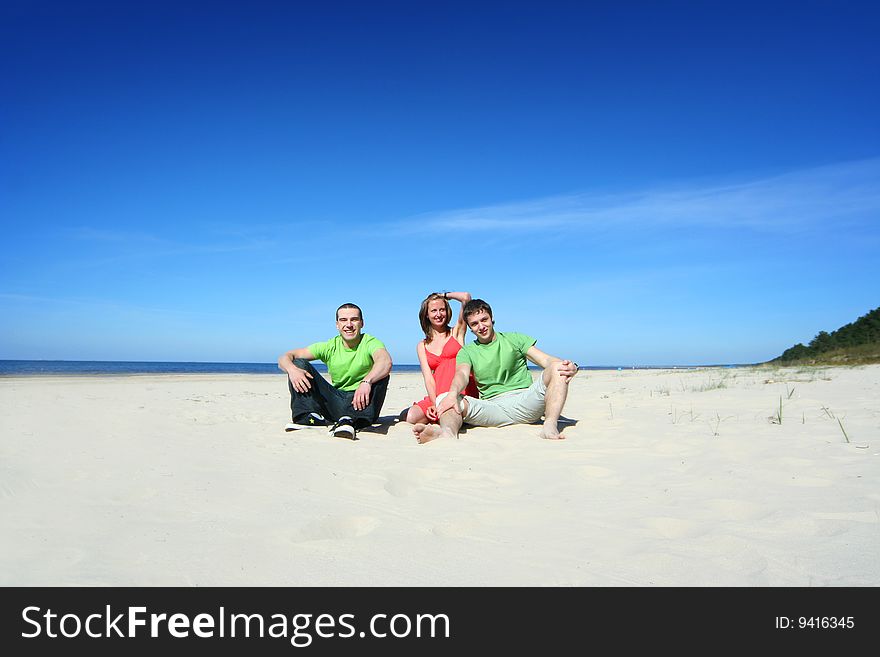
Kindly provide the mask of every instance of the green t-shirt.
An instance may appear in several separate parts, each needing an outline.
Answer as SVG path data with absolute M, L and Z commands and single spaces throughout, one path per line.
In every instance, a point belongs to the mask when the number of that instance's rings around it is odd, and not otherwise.
M 376 338 L 363 332 L 362 338 L 356 349 L 347 348 L 341 336 L 337 336 L 325 342 L 311 344 L 307 348 L 317 359 L 323 361 L 327 365 L 334 387 L 344 391 L 354 391 L 363 379 L 372 368 L 374 363 L 372 354 L 379 349 L 384 348 L 384 344 Z
M 476 381 L 481 398 L 488 399 L 503 393 L 526 388 L 532 385 L 532 377 L 527 367 L 526 351 L 536 344 L 536 340 L 524 334 L 512 332 L 504 333 L 496 332 L 496 339 L 485 345 L 476 340 L 463 346 L 456 358 L 456 363 L 469 363 Z

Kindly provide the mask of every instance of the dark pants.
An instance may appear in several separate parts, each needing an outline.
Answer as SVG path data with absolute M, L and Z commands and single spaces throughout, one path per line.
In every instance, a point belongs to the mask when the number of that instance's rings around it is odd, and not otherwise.
M 385 377 L 372 383 L 368 405 L 360 411 L 355 410 L 352 405 L 355 392 L 339 390 L 332 385 L 314 368 L 310 362 L 303 359 L 294 359 L 294 366 L 311 373 L 311 389 L 306 393 L 299 393 L 293 387 L 288 377 L 288 386 L 290 391 L 292 419 L 295 423 L 303 416 L 313 412 L 321 415 L 331 423 L 346 415 L 354 420 L 355 428 L 359 429 L 371 425 L 377 421 L 385 398 L 390 377 Z

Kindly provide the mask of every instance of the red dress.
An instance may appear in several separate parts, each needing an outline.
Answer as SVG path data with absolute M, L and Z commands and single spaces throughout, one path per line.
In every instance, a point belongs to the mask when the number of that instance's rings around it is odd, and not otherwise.
M 435 396 L 449 391 L 456 372 L 456 357 L 462 345 L 451 336 L 444 346 L 439 356 L 425 349 L 428 365 L 434 375 L 435 385 Z M 468 384 L 463 394 L 477 398 L 479 395 L 475 379 L 471 373 Z M 416 403 L 427 416 L 427 409 L 432 405 L 431 398 L 428 396 Z

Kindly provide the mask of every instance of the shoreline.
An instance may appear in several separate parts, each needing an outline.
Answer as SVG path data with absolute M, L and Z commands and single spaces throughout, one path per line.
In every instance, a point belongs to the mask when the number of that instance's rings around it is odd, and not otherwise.
M 128 371 L 124 372 L 102 371 L 77 371 L 65 372 L 61 371 L 19 372 L 0 372 L 0 380 L 20 378 L 79 378 L 88 379 L 104 377 L 114 378 L 132 376 L 283 376 L 284 372 L 279 370 L 275 372 L 223 371 Z M 763 364 L 759 365 L 705 365 L 683 366 L 632 366 L 628 367 L 580 366 L 578 371 L 585 372 L 638 371 L 687 371 L 717 369 L 743 369 L 763 367 L 778 367 Z M 391 375 L 421 374 L 418 364 L 402 366 L 413 369 L 397 370 L 392 367 Z M 529 364 L 528 369 L 532 372 L 540 372 L 541 368 Z M 326 368 L 316 368 L 320 373 L 326 374 Z M 819 368 L 832 366 L 815 365 Z M 859 365 L 848 365 L 853 368 Z

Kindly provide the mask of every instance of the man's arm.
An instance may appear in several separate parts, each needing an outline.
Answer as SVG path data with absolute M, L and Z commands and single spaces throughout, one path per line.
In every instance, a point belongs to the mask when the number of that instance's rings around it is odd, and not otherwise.
M 567 384 L 577 373 L 578 369 L 578 365 L 572 361 L 568 360 L 563 360 L 551 355 L 545 353 L 533 345 L 526 351 L 526 358 L 533 363 L 546 370 L 551 369 L 564 378 Z
M 467 387 L 472 366 L 468 363 L 458 363 L 456 367 L 456 372 L 447 395 L 437 406 L 437 413 L 438 417 L 451 408 L 457 413 L 460 413 L 458 402 L 458 397 L 465 388 Z
M 384 348 L 380 348 L 371 354 L 374 362 L 373 366 L 365 378 L 374 381 L 382 379 L 390 374 L 392 367 L 392 359 L 388 351 Z
M 278 362 L 278 367 L 287 373 L 290 381 L 296 391 L 302 393 L 306 393 L 311 387 L 311 374 L 295 366 L 293 361 L 298 358 L 304 359 L 310 361 L 316 358 L 308 348 L 298 348 L 289 351 L 279 357 Z
M 371 354 L 374 362 L 373 366 L 356 389 L 352 404 L 355 410 L 361 410 L 368 405 L 371 393 L 372 383 L 389 375 L 392 367 L 392 360 L 390 355 L 385 348 L 379 348 Z

